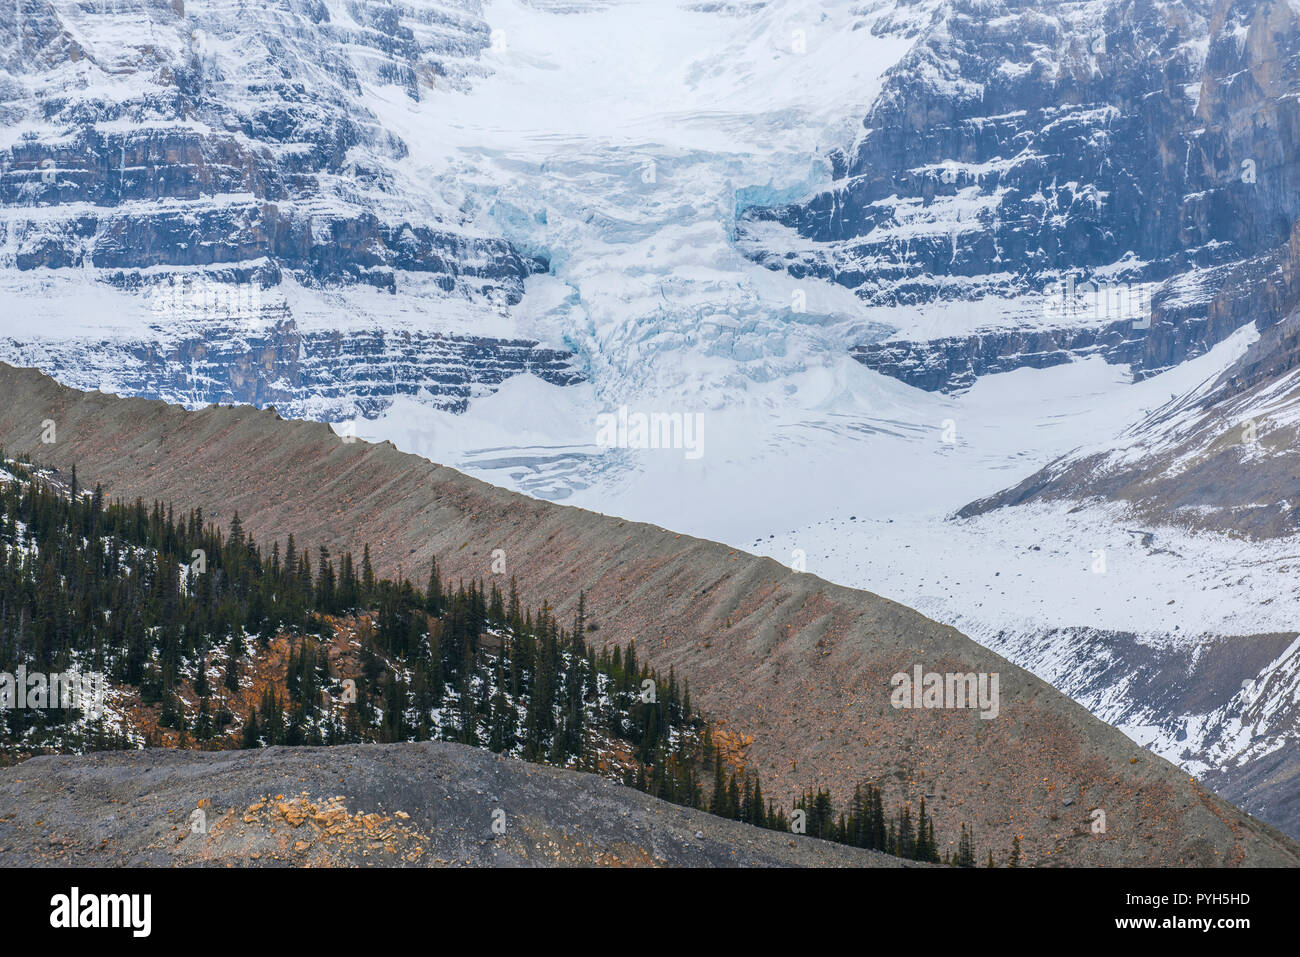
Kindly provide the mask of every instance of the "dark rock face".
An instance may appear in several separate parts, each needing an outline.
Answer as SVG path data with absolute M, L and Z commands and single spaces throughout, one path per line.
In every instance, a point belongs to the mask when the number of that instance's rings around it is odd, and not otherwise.
M 1121 321 L 1102 327 L 1062 328 L 1012 330 L 918 342 L 891 340 L 856 347 L 851 353 L 854 358 L 871 368 L 928 391 L 955 391 L 970 387 L 978 376 L 1009 371 L 1022 367 L 1045 368 L 1066 363 L 1075 358 L 1099 353 L 1111 361 L 1130 361 L 1139 354 L 1142 340 L 1132 338 L 1131 322 Z
M 12 341 L 0 345 L 5 353 L 40 355 L 48 372 L 64 381 L 95 387 L 98 381 L 109 381 L 114 391 L 187 405 L 246 403 L 260 407 L 272 406 L 289 417 L 334 421 L 380 415 L 395 397 L 423 395 L 424 403 L 448 411 L 463 412 L 471 398 L 517 374 L 530 373 L 556 386 L 571 385 L 584 380 L 568 353 L 541 347 L 536 341 L 376 329 L 348 332 L 300 332 L 293 319 L 270 316 L 256 328 L 238 324 L 205 326 L 174 342 L 132 341 L 102 342 L 89 349 L 83 344 L 56 341 L 26 345 Z
M 1276 381 L 1300 367 L 1300 312 L 1263 331 L 1260 337 L 1244 354 L 1241 359 L 1221 375 L 1209 397 L 1201 406 L 1208 411 L 1218 404 Z
M 437 87 L 464 87 L 490 37 L 476 0 L 348 3 L 348 15 L 336 23 L 320 0 L 288 0 L 187 14 L 180 0 L 127 0 L 125 4 L 76 6 L 32 0 L 0 10 L 0 116 L 13 133 L 0 146 L 0 268 L 38 289 L 25 275 L 52 269 L 148 296 L 187 282 L 208 288 L 228 284 L 234 297 L 292 282 L 317 289 L 362 284 L 396 294 L 408 285 L 420 295 L 497 308 L 520 302 L 527 276 L 548 269 L 547 262 L 523 256 L 506 241 L 474 230 L 459 210 L 443 205 L 400 164 L 411 151 L 368 106 L 367 91 L 396 86 L 398 98 L 421 100 Z M 12 341 L 5 352 L 88 385 L 106 368 L 122 390 L 194 403 L 246 401 L 313 416 L 374 414 L 393 396 L 428 389 L 442 407 L 463 409 L 472 392 L 526 370 L 560 384 L 577 380 L 566 355 L 524 340 L 424 333 L 299 334 L 291 313 L 281 312 L 252 333 L 226 321 L 189 322 L 179 341 L 170 320 L 131 343 L 50 343 L 45 352 Z
M 395 396 L 428 392 L 438 408 L 462 413 L 476 389 L 496 386 L 515 374 L 532 373 L 552 384 L 566 386 L 583 380 L 567 353 L 540 347 L 535 341 L 421 333 L 395 333 L 377 329 L 359 333 L 300 333 L 286 322 L 260 338 L 225 338 L 212 334 L 193 337 L 165 353 L 141 343 L 130 348 L 140 365 L 139 379 L 130 394 L 160 398 L 185 394 L 191 403 L 245 403 L 264 407 L 272 404 L 290 417 L 325 418 L 379 414 Z
M 449 294 L 462 287 L 474 291 L 500 289 L 502 300 L 514 304 L 522 298 L 524 278 L 547 267 L 544 262 L 523 259 L 507 242 L 421 226 L 383 224 L 371 213 L 302 216 L 295 208 L 251 202 L 185 212 L 156 212 L 128 216 L 110 212 L 82 215 L 56 225 L 23 223 L 0 224 L 0 243 L 11 240 L 17 248 L 14 264 L 20 269 L 93 267 L 106 270 L 142 270 L 157 266 L 206 267 L 267 263 L 291 271 L 297 278 L 316 284 L 361 283 L 396 292 L 399 271 L 435 274 L 438 287 Z
M 923 39 L 890 72 L 853 152 L 832 158 L 836 182 L 801 204 L 747 211 L 738 231 L 742 249 L 771 268 L 838 281 L 872 304 L 917 304 L 984 294 L 1011 296 L 1039 291 L 1065 274 L 1107 282 L 1164 282 L 1153 298 L 1151 329 L 1120 340 L 1106 322 L 1084 334 L 1067 324 L 1047 334 L 866 346 L 855 353 L 866 364 L 926 389 L 960 389 L 975 375 L 1063 359 L 1095 350 L 1143 375 L 1196 355 L 1247 321 L 1273 322 L 1286 313 L 1285 303 L 1261 303 L 1245 296 L 1214 314 L 1215 278 L 1255 284 L 1272 282 L 1286 259 L 1286 242 L 1300 210 L 1300 30 L 1296 12 L 1287 2 L 1115 1 L 1089 11 L 1071 3 L 957 1 L 940 8 Z M 799 255 L 779 248 L 782 228 L 818 245 Z
M 0 205 L 41 211 L 41 215 L 11 217 L 4 237 L 18 269 L 83 267 L 144 269 L 154 266 L 206 266 L 266 259 L 311 283 L 360 282 L 393 289 L 396 270 L 438 274 L 443 289 L 498 287 L 517 302 L 523 278 L 547 265 L 523 258 L 502 240 L 468 234 L 444 213 L 416 212 L 391 164 L 407 155 L 407 145 L 385 130 L 361 102 L 363 82 L 397 86 L 418 100 L 436 83 L 455 83 L 490 40 L 473 4 L 464 8 L 392 3 L 350 4 L 353 23 L 335 25 L 323 4 L 286 0 L 240 15 L 262 19 L 262 35 L 217 14 L 196 19 L 155 0 L 138 4 L 156 42 L 85 48 L 74 37 L 109 25 L 119 11 L 61 10 L 37 0 L 0 12 L 0 30 L 10 37 L 0 89 L 0 116 L 23 131 L 0 155 Z M 69 67 L 80 67 L 87 82 L 104 76 L 108 93 L 89 97 L 65 78 Z M 381 206 L 399 211 L 381 221 L 372 210 Z M 121 62 L 102 63 L 100 55 L 117 55 Z M 122 74 L 142 83 L 112 82 Z

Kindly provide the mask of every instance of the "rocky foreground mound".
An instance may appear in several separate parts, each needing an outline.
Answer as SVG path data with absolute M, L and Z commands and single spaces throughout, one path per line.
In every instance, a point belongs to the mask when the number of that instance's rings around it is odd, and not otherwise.
M 205 752 L 166 749 L 41 757 L 0 770 L 0 859 L 10 866 L 604 866 L 903 866 L 911 864 L 883 854 L 758 828 L 664 802 L 593 775 L 522 762 L 456 743 L 423 743 Z

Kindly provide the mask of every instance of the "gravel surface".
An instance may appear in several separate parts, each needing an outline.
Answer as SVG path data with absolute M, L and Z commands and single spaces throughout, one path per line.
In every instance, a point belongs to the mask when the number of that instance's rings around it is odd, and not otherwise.
M 800 836 L 760 829 L 664 802 L 590 774 L 531 764 L 451 742 L 278 749 L 210 753 L 167 749 L 41 757 L 0 770 L 0 860 L 9 866 L 674 866 L 678 867 L 803 866 L 905 867 L 897 858 Z

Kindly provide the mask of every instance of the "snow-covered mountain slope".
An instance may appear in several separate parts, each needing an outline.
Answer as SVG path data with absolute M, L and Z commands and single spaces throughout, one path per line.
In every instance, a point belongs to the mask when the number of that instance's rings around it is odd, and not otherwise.
M 1009 489 L 966 506 L 961 515 L 975 515 L 1027 502 L 1049 500 L 1118 501 L 1145 519 L 1267 540 L 1293 536 L 1300 531 L 1297 472 L 1297 441 L 1300 437 L 1300 316 L 1299 312 L 1269 328 L 1226 370 L 1162 404 L 1116 438 L 1076 449 Z
M 161 369 L 122 384 L 180 400 L 277 401 L 297 414 L 374 416 L 395 393 L 454 408 L 494 387 L 466 364 L 452 402 L 417 373 L 375 397 L 363 368 L 329 405 L 307 403 L 315 384 L 275 358 L 309 330 L 297 286 L 331 291 L 326 330 L 407 328 L 524 340 L 576 355 L 569 369 L 513 364 L 559 384 L 591 378 L 600 403 L 694 392 L 709 407 L 747 401 L 748 386 L 831 365 L 845 353 L 923 389 L 967 388 L 975 376 L 1095 354 L 1150 372 L 1197 354 L 1244 322 L 1259 298 L 1236 292 L 1277 271 L 1278 244 L 1296 215 L 1294 13 L 1287 4 L 954 2 L 713 4 L 462 2 L 335 4 L 284 0 L 252 10 L 221 2 L 88 9 L 59 2 L 12 10 L 3 198 L 15 341 L 27 302 L 43 300 L 42 331 L 75 324 L 86 279 L 174 302 L 178 282 L 197 281 L 204 307 L 165 308 L 121 344 L 99 372 L 137 363 L 140 343 L 160 342 Z M 184 337 L 198 323 L 210 337 L 239 345 L 198 368 Z M 95 360 L 61 361 L 65 377 Z M 287 320 L 289 336 L 257 335 Z M 101 384 L 88 370 L 76 384 Z
M 86 385 L 198 403 L 221 401 L 277 402 L 292 414 L 316 416 L 373 413 L 394 393 L 424 394 L 427 401 L 454 408 L 508 376 L 527 369 L 561 384 L 581 379 L 566 357 L 521 334 L 506 310 L 521 298 L 524 279 L 547 264 L 521 254 L 414 175 L 408 147 L 366 107 L 366 90 L 391 87 L 413 103 L 460 88 L 488 71 L 479 62 L 492 37 L 476 2 L 359 3 L 288 0 L 266 4 L 133 0 L 105 5 L 41 0 L 0 10 L 0 332 L 0 351 Z M 342 346 L 335 339 L 355 332 L 361 341 Z
M 835 159 L 835 182 L 813 197 L 789 205 L 750 210 L 742 222 L 742 244 L 757 260 L 799 276 L 825 277 L 854 290 L 866 303 L 920 303 L 1035 292 L 1048 296 L 1037 318 L 1008 313 L 951 329 L 922 321 L 901 325 L 887 341 L 863 343 L 855 353 L 861 362 L 925 389 L 967 388 L 976 376 L 1027 365 L 1041 367 L 1095 352 L 1146 375 L 1198 354 L 1245 322 L 1285 314 L 1246 287 L 1267 285 L 1279 270 L 1291 226 L 1300 210 L 1300 160 L 1296 140 L 1300 109 L 1300 14 L 1286 0 L 1050 3 L 956 0 L 941 7 L 918 42 L 890 72 L 855 141 Z
M 1210 720 L 1242 687 L 1218 667 L 1206 698 L 1192 700 L 1223 636 L 1266 635 L 1233 666 L 1282 675 L 1295 600 L 1284 537 L 1268 551 L 1123 512 L 1124 503 L 1046 501 L 952 520 L 963 505 L 998 494 L 1073 450 L 1164 442 L 1164 426 L 1133 434 L 1151 412 L 1221 376 L 1296 301 L 1296 241 L 1286 242 L 1300 207 L 1296 10 L 1274 0 L 1030 2 L 795 0 L 732 4 L 645 0 L 442 0 L 80 5 L 59 0 L 2 11 L 0 230 L 0 358 L 47 369 L 69 384 L 183 402 L 244 401 L 333 422 L 515 489 L 760 550 L 836 581 L 868 587 L 951 623 L 1039 672 L 1158 750 L 1209 776 L 1260 749 L 1295 747 L 1273 724 L 1255 733 Z M 599 415 L 679 416 L 665 448 L 639 448 L 633 433 L 601 434 Z M 1277 476 L 1253 495 L 1283 500 Z M 1092 574 L 1093 551 L 1105 551 L 1108 572 Z M 1273 784 L 1257 807 L 1277 808 Z

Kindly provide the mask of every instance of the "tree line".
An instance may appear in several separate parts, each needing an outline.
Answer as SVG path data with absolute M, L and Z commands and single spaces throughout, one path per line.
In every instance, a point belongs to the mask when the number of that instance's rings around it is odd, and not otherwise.
M 533 761 L 607 774 L 656 797 L 762 827 L 799 833 L 921 861 L 974 866 L 976 850 L 963 823 L 956 853 L 939 855 L 934 817 L 922 799 L 914 817 L 910 802 L 887 811 L 878 786 L 861 783 L 847 807 L 836 811 L 827 789 L 805 790 L 786 811 L 764 793 L 758 773 L 728 771 L 707 721 L 692 708 L 689 682 L 657 673 L 638 657 L 635 641 L 593 648 L 585 598 L 580 594 L 572 621 L 561 623 L 550 604 L 525 609 L 513 577 L 504 593 L 497 584 L 445 582 L 435 558 L 424 587 L 376 575 L 367 544 L 360 555 L 299 547 L 292 534 L 263 551 L 235 512 L 225 531 L 197 509 L 177 515 L 170 505 L 106 501 L 101 488 L 79 489 L 75 468 L 67 478 L 2 459 L 8 478 L 0 487 L 0 670 L 99 671 L 115 685 L 137 687 L 141 704 L 157 708 L 159 726 L 177 730 L 182 747 L 246 747 L 438 740 L 456 741 Z M 58 709 L 6 709 L 0 719 L 0 752 L 121 748 L 154 743 Z M 283 687 L 267 686 L 246 713 L 234 713 L 235 692 L 251 686 L 250 666 L 276 636 L 288 637 L 290 650 Z M 329 655 L 339 620 L 351 622 L 358 638 L 353 673 L 341 674 Z

